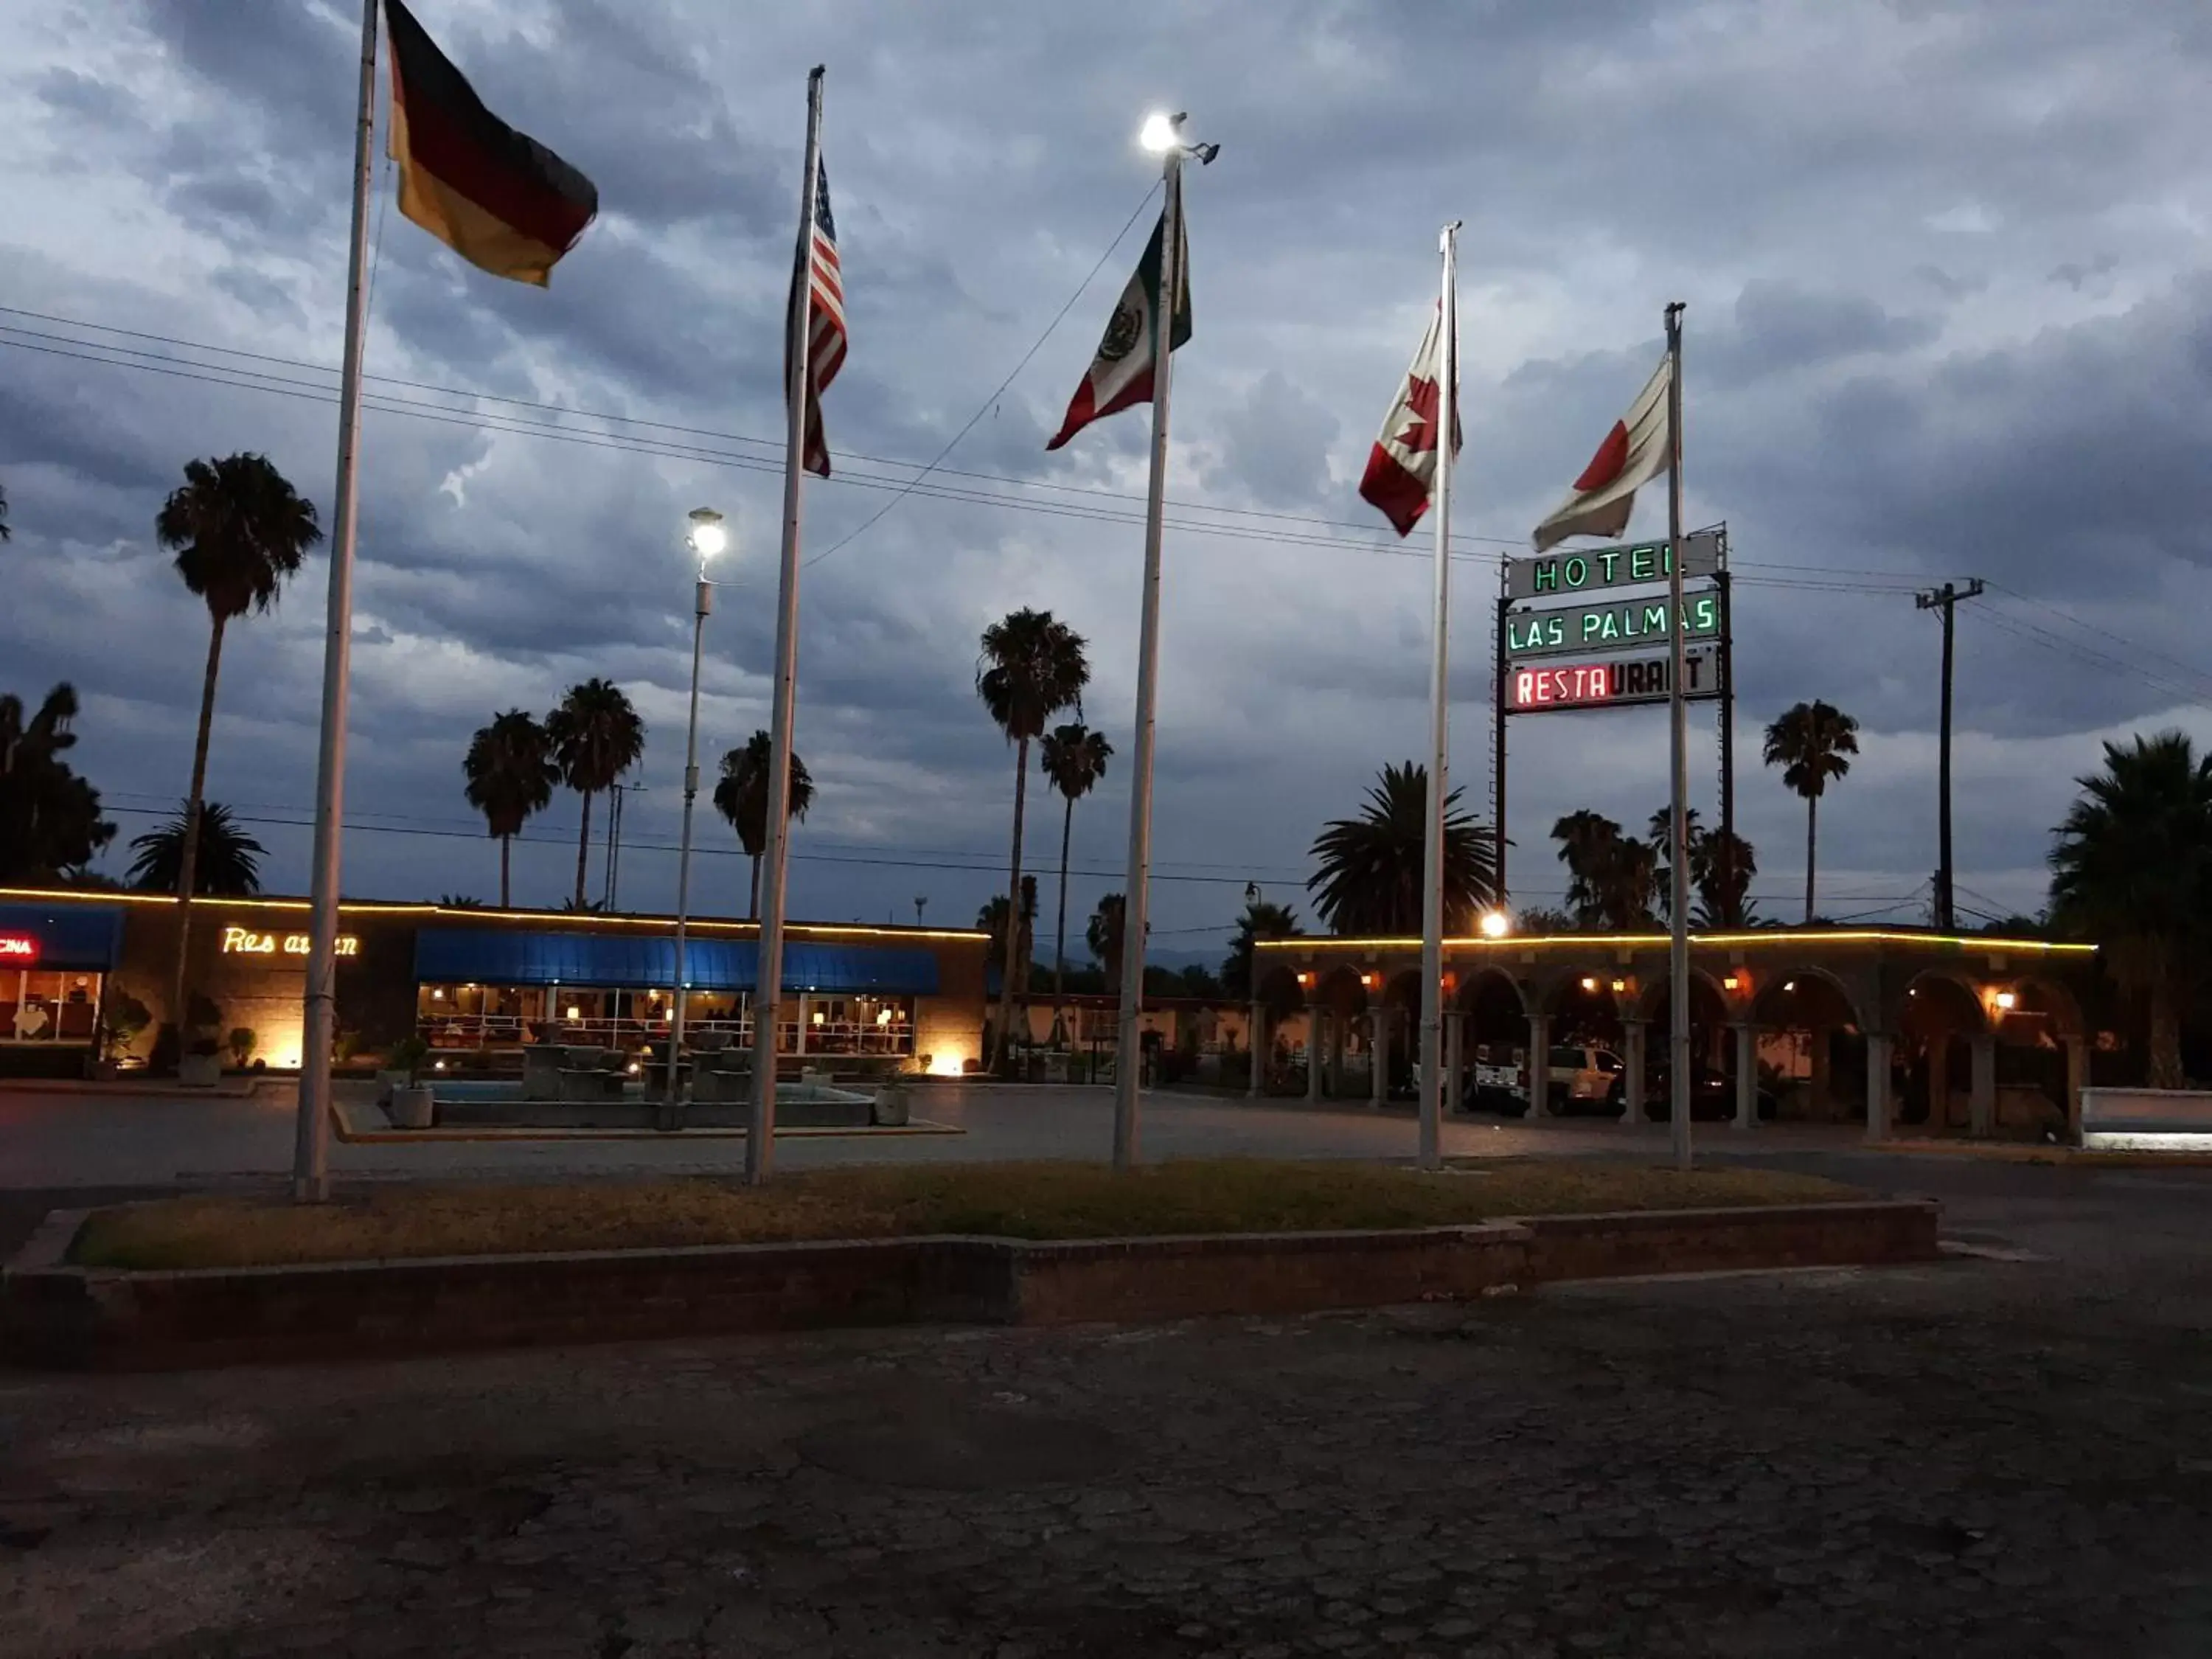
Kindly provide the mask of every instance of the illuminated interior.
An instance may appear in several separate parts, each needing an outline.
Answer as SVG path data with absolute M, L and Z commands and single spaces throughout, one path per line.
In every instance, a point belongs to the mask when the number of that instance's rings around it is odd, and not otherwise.
M 416 1029 L 434 1049 L 497 1049 L 550 1042 L 637 1049 L 668 1036 L 673 1018 L 673 992 L 655 988 L 428 983 L 418 987 Z M 778 1009 L 777 1051 L 782 1054 L 907 1055 L 915 1053 L 915 999 L 909 995 L 786 994 Z M 740 1048 L 753 1042 L 754 999 L 748 992 L 693 991 L 686 997 L 685 1032 L 725 1032 Z

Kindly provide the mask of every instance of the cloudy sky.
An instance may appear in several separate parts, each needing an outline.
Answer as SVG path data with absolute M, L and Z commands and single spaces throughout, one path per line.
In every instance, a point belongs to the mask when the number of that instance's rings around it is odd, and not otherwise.
M 1308 843 L 1390 761 L 1423 749 L 1430 570 L 1353 493 L 1367 448 L 1433 300 L 1437 224 L 1462 219 L 1464 423 L 1455 613 L 1455 766 L 1479 815 L 1491 815 L 1488 684 L 1494 562 L 1553 501 L 1656 361 L 1663 302 L 1687 301 L 1686 481 L 1692 522 L 1728 521 L 1738 562 L 1739 808 L 1770 914 L 1794 915 L 1803 873 L 1803 808 L 1757 760 L 1760 728 L 1790 702 L 1823 696 L 1860 719 L 1863 757 L 1821 814 L 1824 910 L 1913 919 L 1934 859 L 1937 629 L 1911 590 L 1952 576 L 1992 584 L 1960 617 L 1957 830 L 1961 902 L 1998 912 L 2039 905 L 2047 835 L 2105 736 L 2179 725 L 2212 738 L 2206 568 L 2212 553 L 2212 179 L 2202 138 L 2212 15 L 2199 0 L 1591 0 L 1569 7 L 1486 0 L 1127 0 L 1112 7 L 635 0 L 419 0 L 416 11 L 495 108 L 596 179 L 603 215 L 544 293 L 483 276 L 389 210 L 380 159 L 362 506 L 345 888 L 357 896 L 495 895 L 496 857 L 460 795 L 459 756 L 477 725 L 599 673 L 626 686 L 651 724 L 621 878 L 626 906 L 672 900 L 689 617 L 683 514 L 707 503 L 731 515 L 739 543 L 709 633 L 702 741 L 710 757 L 766 721 L 781 426 L 778 367 L 807 66 L 829 64 L 825 149 L 850 293 L 852 356 L 826 406 L 840 478 L 808 492 L 797 743 L 820 786 L 792 878 L 799 916 L 967 921 L 1003 872 L 1013 766 L 972 691 L 977 632 L 1011 606 L 1049 606 L 1091 641 L 1089 714 L 1121 753 L 1075 818 L 1073 914 L 1121 884 L 1146 421 L 1131 413 L 1042 453 L 1143 239 L 1154 171 L 1131 138 L 1147 108 L 1182 108 L 1223 153 L 1188 186 L 1197 337 L 1177 359 L 1160 707 L 1156 943 L 1212 949 L 1252 881 L 1301 901 Z M 153 516 L 189 457 L 263 450 L 329 515 L 358 9 L 338 0 L 25 0 L 0 9 L 0 125 L 11 137 L 0 280 L 0 468 L 16 536 L 0 553 L 0 689 L 33 695 L 66 678 L 86 699 L 78 757 L 131 836 L 185 790 L 206 623 L 150 538 Z M 209 791 L 258 823 L 275 889 L 304 885 L 326 561 L 318 556 L 277 607 L 227 642 Z M 1665 794 L 1663 713 L 1528 717 L 1511 732 L 1516 898 L 1541 902 L 1563 884 L 1545 830 L 1583 805 L 1640 824 Z M 572 877 L 578 804 L 564 793 L 517 850 L 518 900 L 556 904 Z M 705 907 L 741 908 L 744 865 L 709 817 Z M 1693 787 L 1709 819 L 1717 787 L 1711 710 L 1694 714 Z M 1058 811 L 1032 811 L 1031 866 L 1057 857 Z M 895 492 L 974 419 L 921 493 Z M 1634 532 L 1663 528 L 1664 496 L 1647 491 Z

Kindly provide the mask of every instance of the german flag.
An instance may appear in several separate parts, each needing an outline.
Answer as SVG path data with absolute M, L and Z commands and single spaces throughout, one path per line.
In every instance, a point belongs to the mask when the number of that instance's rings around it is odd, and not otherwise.
M 392 59 L 392 94 L 388 151 L 398 167 L 400 211 L 480 268 L 496 276 L 545 287 L 552 266 L 570 249 L 597 214 L 599 195 L 592 181 L 547 149 L 494 116 L 399 0 L 383 0 Z

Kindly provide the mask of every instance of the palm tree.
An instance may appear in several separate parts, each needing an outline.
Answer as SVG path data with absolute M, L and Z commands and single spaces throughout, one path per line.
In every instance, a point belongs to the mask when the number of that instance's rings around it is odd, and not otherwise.
M 1823 701 L 1793 705 L 1769 726 L 1765 738 L 1764 763 L 1784 767 L 1784 782 L 1808 801 L 1808 841 L 1805 921 L 1809 925 L 1814 919 L 1818 803 L 1829 780 L 1843 778 L 1850 769 L 1848 757 L 1857 754 L 1857 720 Z
M 10 538 L 11 532 L 7 523 L 8 505 L 4 488 L 0 488 L 0 542 L 7 542 Z
M 997 969 L 1004 977 L 1008 960 L 1006 951 L 1008 934 L 1006 897 L 1002 895 L 992 896 L 978 912 L 976 927 L 991 936 L 986 956 L 986 969 Z M 1018 961 L 1032 955 L 1034 926 L 1037 908 L 1037 887 L 1035 875 L 1024 875 L 1022 884 L 1022 905 L 1013 959 Z
M 772 743 L 769 732 L 757 729 L 744 746 L 729 750 L 722 756 L 720 776 L 712 796 L 714 806 L 735 830 L 751 866 L 748 919 L 757 919 L 760 861 L 765 852 L 769 784 L 772 766 Z M 794 750 L 791 756 L 787 817 L 804 819 L 816 792 L 804 760 Z
M 316 510 L 262 454 L 242 453 L 216 459 L 187 462 L 185 483 L 168 496 L 155 519 L 158 544 L 176 553 L 174 567 L 189 591 L 205 603 L 211 626 L 175 888 L 179 896 L 173 1008 L 185 1008 L 191 897 L 202 889 L 196 875 L 207 758 L 223 638 L 228 623 L 251 611 L 265 612 L 276 604 L 286 580 L 297 573 L 307 551 L 322 540 Z
M 2057 830 L 2051 855 L 2051 917 L 2063 930 L 2094 938 L 2118 981 L 2147 1002 L 2149 1088 L 2184 1088 L 2179 1012 L 2191 975 L 2203 960 L 2212 910 L 2212 755 L 2199 758 L 2185 733 L 2171 732 L 2125 746 L 2106 742 L 2103 773 L 2077 779 L 2083 791 Z
M 1333 821 L 1325 826 L 1310 849 L 1320 867 L 1307 882 L 1322 920 L 1339 935 L 1364 933 L 1418 934 L 1420 931 L 1427 780 L 1425 768 L 1410 760 L 1401 766 L 1385 765 L 1358 817 Z M 1493 847 L 1488 831 L 1467 813 L 1453 811 L 1462 792 L 1453 789 L 1444 799 L 1443 922 L 1445 932 L 1467 931 L 1475 914 L 1490 904 L 1495 890 Z
M 1125 924 L 1125 897 L 1121 892 L 1103 895 L 1085 927 L 1086 947 L 1103 967 L 1109 994 L 1117 994 L 1121 984 Z
M 645 726 L 627 696 L 609 680 L 595 678 L 571 688 L 561 705 L 550 714 L 544 724 L 562 780 L 582 796 L 574 907 L 584 908 L 592 799 L 611 785 L 641 758 L 645 738 Z
M 1556 820 L 1551 833 L 1559 845 L 1558 858 L 1569 867 L 1570 883 L 1566 897 L 1577 927 L 1624 931 L 1651 924 L 1652 898 L 1657 882 L 1659 852 L 1654 845 L 1625 833 L 1619 823 L 1589 809 L 1583 809 Z
M 1698 898 L 1692 920 L 1696 926 L 1709 930 L 1739 928 L 1753 924 L 1757 908 L 1747 897 L 1749 885 L 1757 871 L 1755 850 L 1747 840 L 1730 830 L 1717 830 L 1702 834 L 1692 851 L 1691 875 Z
M 509 906 L 511 842 L 531 816 L 546 807 L 562 773 L 552 759 L 550 739 L 544 727 L 527 712 L 517 708 L 495 715 L 492 723 L 476 731 L 464 761 L 466 800 L 485 816 L 489 833 L 501 842 L 500 905 Z
M 198 896 L 249 896 L 259 891 L 258 860 L 267 850 L 242 830 L 226 806 L 211 801 L 202 803 L 198 817 L 198 858 L 193 872 Z M 194 821 L 187 802 L 178 813 L 155 830 L 133 839 L 131 845 L 137 854 L 126 873 L 136 888 L 150 891 L 173 891 L 180 878 Z
M 1044 773 L 1065 797 L 1065 805 L 1058 900 L 1058 923 L 1055 956 L 1054 1030 L 1055 1044 L 1062 1039 L 1067 883 L 1073 805 L 1103 777 L 1114 749 L 1104 736 L 1079 722 L 1061 725 L 1042 737 L 1041 763 Z
M 1010 612 L 982 632 L 975 679 L 976 693 L 1017 752 L 1017 776 L 1008 895 L 1019 891 L 1029 743 L 1042 734 L 1047 719 L 1065 708 L 1081 712 L 1081 694 L 1090 677 L 1083 638 L 1048 612 L 1025 608 Z M 1003 984 L 992 1069 L 996 1070 L 1004 1055 L 1018 976 L 1026 980 L 1026 963 L 1016 957 L 1011 933 L 1006 944 L 1010 967 Z
M 1225 994 L 1249 998 L 1255 989 L 1255 943 L 1260 939 L 1279 939 L 1302 936 L 1304 931 L 1291 907 L 1266 901 L 1248 891 L 1247 903 L 1220 973 L 1220 983 Z
M 99 793 L 58 757 L 76 742 L 71 726 L 79 708 L 73 686 L 64 682 L 51 689 L 36 711 L 27 717 L 22 700 L 13 695 L 0 696 L 0 884 L 53 880 L 69 869 L 87 863 L 116 833 L 115 826 L 100 817 Z

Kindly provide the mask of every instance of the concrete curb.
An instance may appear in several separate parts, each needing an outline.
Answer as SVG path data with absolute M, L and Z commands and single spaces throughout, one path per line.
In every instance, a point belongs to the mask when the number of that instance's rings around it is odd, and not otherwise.
M 1998 1163 L 2094 1169 L 2170 1169 L 2212 1168 L 2212 1153 L 2190 1151 L 2107 1151 L 2063 1145 L 1991 1141 L 1986 1142 L 1893 1139 L 1865 1143 L 1858 1149 L 1872 1153 Z
M 163 1370 L 237 1364 L 373 1358 L 455 1351 L 908 1323 L 1051 1324 L 1151 1321 L 1236 1314 L 1282 1315 L 1474 1297 L 1505 1286 L 1688 1272 L 1900 1264 L 1937 1260 L 1937 1206 L 1914 1200 L 1528 1218 L 1419 1230 L 1046 1242 L 945 1237 L 143 1273 L 68 1266 L 65 1255 L 88 1212 L 57 1212 L 0 1277 L 0 1358 L 15 1364 L 69 1370 Z

